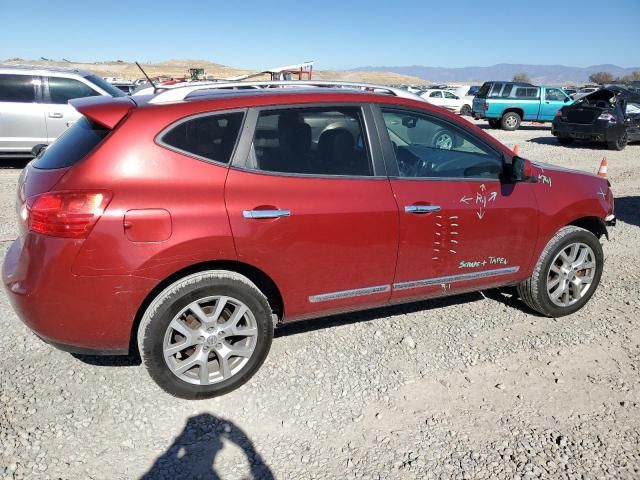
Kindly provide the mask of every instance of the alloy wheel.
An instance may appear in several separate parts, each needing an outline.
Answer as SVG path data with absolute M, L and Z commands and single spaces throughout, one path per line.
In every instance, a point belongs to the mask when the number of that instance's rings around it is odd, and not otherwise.
M 453 139 L 451 135 L 447 132 L 443 132 L 436 137 L 435 143 L 435 147 L 439 149 L 451 150 L 453 146 Z
M 583 243 L 572 243 L 563 248 L 555 257 L 550 266 L 547 276 L 547 292 L 551 301 L 556 305 L 562 307 L 567 307 L 574 304 L 584 297 L 591 287 L 596 274 L 596 261 L 594 252 L 591 247 Z
M 256 319 L 248 307 L 242 301 L 226 296 L 211 296 L 194 301 L 181 310 L 168 325 L 163 341 L 163 356 L 171 372 L 185 382 L 198 385 L 210 385 L 227 380 L 239 372 L 249 361 L 256 347 L 258 331 Z

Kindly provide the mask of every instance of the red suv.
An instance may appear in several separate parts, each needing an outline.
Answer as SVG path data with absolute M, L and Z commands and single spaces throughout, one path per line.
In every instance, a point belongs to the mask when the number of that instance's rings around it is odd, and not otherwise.
M 223 394 L 247 382 L 266 359 L 276 324 L 356 310 L 507 285 L 517 285 L 521 298 L 530 308 L 554 318 L 580 310 L 594 292 L 602 274 L 603 254 L 599 240 L 613 221 L 613 197 L 606 178 L 526 161 L 467 121 L 426 103 L 381 94 L 330 89 L 276 89 L 227 92 L 194 92 L 191 86 L 180 100 L 177 90 L 161 93 L 152 98 L 91 98 L 71 102 L 84 117 L 26 167 L 20 179 L 17 206 L 21 232 L 4 259 L 3 280 L 16 313 L 43 340 L 72 353 L 129 354 L 137 348 L 151 376 L 166 391 L 181 398 L 203 398 Z

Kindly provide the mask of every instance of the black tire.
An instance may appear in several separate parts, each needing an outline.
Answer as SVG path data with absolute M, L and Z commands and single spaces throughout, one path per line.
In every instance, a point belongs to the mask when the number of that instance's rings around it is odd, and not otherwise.
M 502 129 L 508 131 L 514 131 L 518 129 L 521 123 L 521 118 L 519 114 L 511 111 L 504 114 L 500 120 L 500 124 Z
M 470 106 L 466 104 L 465 104 L 461 107 L 460 114 L 463 116 L 471 116 L 472 112 L 472 110 Z
M 621 151 L 625 148 L 628 142 L 628 136 L 626 131 L 614 140 L 608 142 L 608 148 L 611 150 Z
M 569 145 L 573 144 L 574 140 L 573 138 L 566 136 L 560 136 L 558 137 L 557 138 L 559 143 L 563 145 Z
M 500 120 L 493 119 L 489 119 L 488 122 L 490 127 L 495 129 L 500 128 Z
M 568 226 L 560 229 L 551 239 L 541 253 L 532 275 L 529 279 L 519 284 L 517 288 L 521 300 L 532 309 L 546 316 L 556 318 L 571 314 L 582 308 L 591 297 L 597 288 L 602 274 L 604 258 L 602 247 L 597 237 L 587 230 L 574 226 Z M 552 262 L 561 251 L 574 243 L 581 243 L 591 247 L 595 257 L 595 270 L 592 281 L 588 289 L 581 298 L 571 305 L 563 307 L 556 304 L 552 301 L 548 292 L 547 285 Z
M 241 386 L 249 380 L 262 365 L 268 354 L 272 341 L 274 328 L 271 309 L 266 297 L 262 293 L 248 278 L 234 272 L 211 270 L 190 275 L 177 281 L 165 289 L 154 299 L 145 312 L 138 329 L 138 346 L 141 358 L 151 377 L 163 390 L 176 397 L 186 399 L 200 399 L 209 398 L 225 394 Z M 255 320 L 257 332 L 254 348 L 247 362 L 235 373 L 228 378 L 211 384 L 203 385 L 189 383 L 172 372 L 164 358 L 164 345 L 165 335 L 173 319 L 191 303 L 215 295 L 226 296 L 243 303 L 249 310 Z

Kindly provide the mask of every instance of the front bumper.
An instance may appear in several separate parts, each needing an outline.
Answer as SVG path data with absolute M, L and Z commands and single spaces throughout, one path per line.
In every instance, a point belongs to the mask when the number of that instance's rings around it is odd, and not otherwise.
M 2 278 L 8 298 L 19 318 L 41 339 L 63 350 L 88 354 L 128 354 L 133 323 L 139 307 L 150 290 L 149 280 L 119 275 L 81 276 L 72 274 L 72 266 L 81 241 L 50 237 L 29 233 L 25 237 L 14 241 L 6 254 L 2 270 Z

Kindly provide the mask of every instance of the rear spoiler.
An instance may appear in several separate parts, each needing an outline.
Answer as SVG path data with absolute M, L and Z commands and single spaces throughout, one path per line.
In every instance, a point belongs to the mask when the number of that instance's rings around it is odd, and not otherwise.
M 129 97 L 92 96 L 94 97 L 78 98 L 68 102 L 83 115 L 92 121 L 101 125 L 109 129 L 113 129 L 132 109 L 136 107 L 136 103 Z

